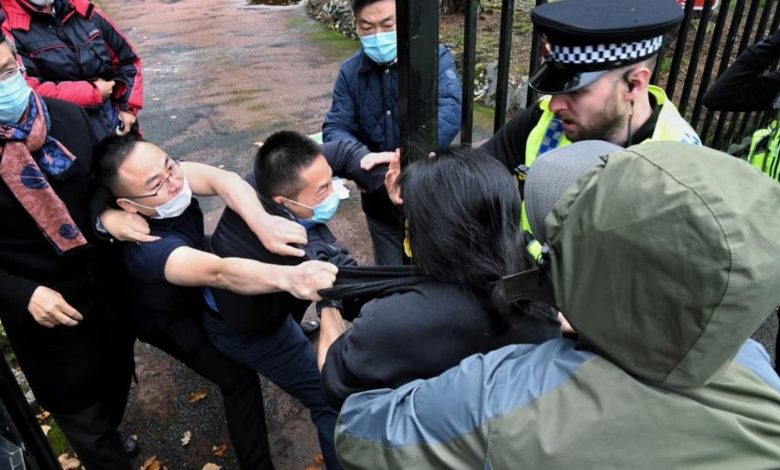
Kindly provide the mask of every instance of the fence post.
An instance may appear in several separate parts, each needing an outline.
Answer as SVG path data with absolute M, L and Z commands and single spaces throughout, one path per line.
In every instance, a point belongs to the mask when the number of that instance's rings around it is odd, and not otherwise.
M 494 132 L 498 131 L 503 125 L 505 121 L 507 104 L 508 90 L 508 83 L 512 36 L 514 5 L 514 0 L 502 0 L 501 19 L 497 78 L 495 108 L 494 128 Z
M 429 152 L 438 150 L 438 81 L 439 5 L 437 0 L 396 0 L 398 50 L 399 108 L 400 139 L 402 151 L 402 165 L 426 157 Z
M 474 88 L 476 57 L 477 20 L 479 5 L 479 0 L 467 0 L 465 10 L 464 33 L 464 47 L 462 68 L 463 72 L 462 112 L 461 125 L 461 144 L 468 145 L 472 144 L 473 128 Z
M 0 434 L 3 434 L 16 444 L 22 447 L 26 465 L 29 470 L 59 470 L 61 466 L 53 454 L 51 448 L 21 390 L 6 360 L 4 355 L 0 354 Z

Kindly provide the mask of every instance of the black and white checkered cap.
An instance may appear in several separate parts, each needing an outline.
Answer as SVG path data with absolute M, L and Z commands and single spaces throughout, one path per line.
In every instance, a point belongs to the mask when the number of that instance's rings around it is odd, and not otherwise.
M 618 63 L 628 61 L 633 62 L 650 56 L 660 50 L 663 44 L 663 34 L 655 37 L 635 42 L 629 42 L 587 45 L 560 45 L 550 44 L 550 59 L 557 63 L 571 65 L 603 64 Z

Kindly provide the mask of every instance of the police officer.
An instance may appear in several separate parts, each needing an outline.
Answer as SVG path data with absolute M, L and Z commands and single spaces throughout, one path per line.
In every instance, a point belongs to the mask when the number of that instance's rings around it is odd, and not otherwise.
M 483 145 L 483 149 L 505 164 L 510 171 L 518 172 L 525 166 L 530 166 L 538 155 L 571 142 L 590 139 L 606 140 L 623 147 L 646 140 L 670 140 L 701 144 L 698 135 L 680 115 L 661 88 L 649 84 L 665 35 L 678 25 L 683 17 L 683 11 L 674 0 L 564 0 L 538 6 L 531 11 L 531 21 L 543 37 L 545 61 L 528 82 L 531 88 L 544 95 L 536 105 L 523 111 L 512 119 Z

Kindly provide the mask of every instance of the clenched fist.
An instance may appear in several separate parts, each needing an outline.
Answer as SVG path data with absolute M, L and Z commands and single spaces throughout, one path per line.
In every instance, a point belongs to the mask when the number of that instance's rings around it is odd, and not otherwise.
M 336 279 L 338 268 L 333 264 L 320 261 L 308 261 L 299 265 L 292 267 L 288 273 L 286 278 L 282 283 L 283 289 L 299 299 L 316 301 L 321 299 L 317 292 L 320 290 L 332 287 Z

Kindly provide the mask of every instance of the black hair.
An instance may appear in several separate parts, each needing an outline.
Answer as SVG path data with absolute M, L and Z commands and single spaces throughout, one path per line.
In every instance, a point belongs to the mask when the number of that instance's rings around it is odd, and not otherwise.
M 456 283 L 485 301 L 495 334 L 502 331 L 507 327 L 507 317 L 511 309 L 504 301 L 499 282 L 503 276 L 530 268 L 524 247 L 521 225 L 521 200 L 515 179 L 500 162 L 481 151 L 469 148 L 451 148 L 433 158 L 417 161 L 403 170 L 399 183 L 403 197 L 403 211 L 406 218 L 414 260 L 433 281 Z
M 268 137 L 256 155 L 254 165 L 254 173 L 257 190 L 260 194 L 270 198 L 278 195 L 293 199 L 304 188 L 305 184 L 300 177 L 300 173 L 303 169 L 308 168 L 321 152 L 320 146 L 310 138 L 295 131 L 286 130 L 277 132 Z
M 101 184 L 113 192 L 117 189 L 118 181 L 118 169 L 133 150 L 138 142 L 146 142 L 139 134 L 132 132 L 122 136 L 114 135 L 108 137 L 102 140 L 98 145 L 95 151 L 95 155 L 97 163 L 94 167 L 95 176 Z
M 363 7 L 383 0 L 352 0 L 351 4 L 352 8 L 353 15 L 356 17 L 360 9 L 364 8 Z

